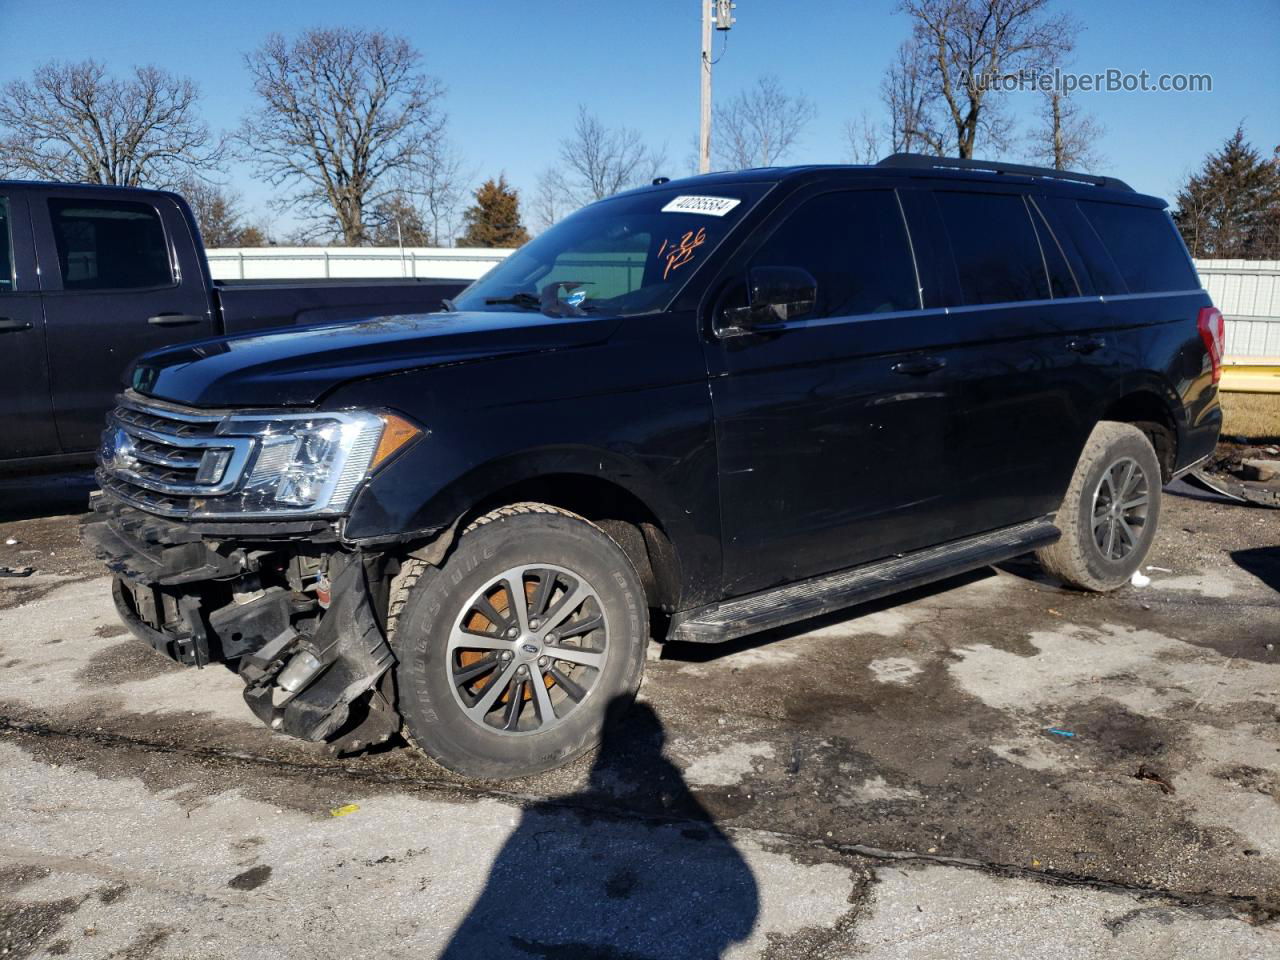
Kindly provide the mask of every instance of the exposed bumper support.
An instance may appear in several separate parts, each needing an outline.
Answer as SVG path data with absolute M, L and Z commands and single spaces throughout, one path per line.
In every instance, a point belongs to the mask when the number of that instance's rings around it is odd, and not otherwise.
M 108 504 L 98 506 L 99 517 L 84 526 L 83 539 L 114 573 L 113 598 L 122 620 L 139 639 L 180 664 L 199 667 L 221 660 L 237 668 L 246 685 L 244 696 L 250 710 L 273 729 L 308 740 L 329 742 L 337 751 L 357 749 L 385 740 L 400 727 L 389 670 L 395 660 L 375 611 L 364 557 L 293 533 L 282 539 L 265 529 L 260 537 L 237 540 L 252 545 L 231 550 L 180 525 L 161 521 L 131 509 Z M 328 579 L 326 594 L 333 601 L 322 610 L 317 582 Z
M 384 739 L 399 728 L 399 721 L 385 693 L 375 688 L 394 663 L 393 655 L 374 614 L 363 566 L 357 556 L 335 554 L 329 567 L 334 600 L 312 637 L 305 639 L 290 626 L 240 663 L 240 676 L 246 681 L 245 700 L 257 716 L 274 729 L 311 741 L 333 740 L 337 749 L 355 749 Z M 367 691 L 371 697 L 354 712 L 353 705 Z M 277 682 L 288 669 L 293 671 L 283 685 Z

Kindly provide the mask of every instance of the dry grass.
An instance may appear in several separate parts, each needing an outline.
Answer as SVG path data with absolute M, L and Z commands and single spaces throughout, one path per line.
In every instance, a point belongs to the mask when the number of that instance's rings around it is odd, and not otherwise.
M 1255 441 L 1280 439 L 1280 394 L 1224 392 L 1219 393 L 1224 415 L 1223 435 L 1229 437 L 1242 437 Z

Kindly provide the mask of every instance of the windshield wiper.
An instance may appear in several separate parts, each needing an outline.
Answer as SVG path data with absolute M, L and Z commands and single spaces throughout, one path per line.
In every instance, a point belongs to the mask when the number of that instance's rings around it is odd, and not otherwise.
M 526 292 L 520 292 L 508 297 L 493 297 L 485 298 L 484 303 L 488 305 L 497 305 L 502 304 L 518 306 L 524 308 L 538 310 L 542 310 L 542 301 L 540 297 Z

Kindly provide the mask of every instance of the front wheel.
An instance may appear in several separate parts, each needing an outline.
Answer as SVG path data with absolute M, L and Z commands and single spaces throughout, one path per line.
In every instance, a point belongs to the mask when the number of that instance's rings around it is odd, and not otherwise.
M 1059 542 L 1036 553 L 1044 569 L 1071 587 L 1096 592 L 1112 591 L 1129 581 L 1147 555 L 1155 535 L 1161 508 L 1161 473 L 1156 454 L 1146 435 L 1130 424 L 1106 421 L 1098 423 L 1088 439 L 1055 522 L 1063 533 Z
M 641 679 L 648 634 L 646 605 L 638 576 L 627 556 L 602 530 L 580 517 L 540 504 L 519 504 L 489 513 L 467 528 L 448 562 L 437 572 L 411 560 L 393 588 L 389 617 L 397 656 L 398 697 L 409 740 L 447 769 L 478 779 L 505 779 L 537 773 L 571 761 L 598 744 L 612 701 L 633 698 Z

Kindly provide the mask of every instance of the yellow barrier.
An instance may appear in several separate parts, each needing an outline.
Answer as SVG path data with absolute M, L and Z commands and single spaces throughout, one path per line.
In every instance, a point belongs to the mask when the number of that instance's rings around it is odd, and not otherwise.
M 1222 391 L 1234 393 L 1265 393 L 1280 394 L 1280 357 L 1267 357 L 1245 363 L 1227 361 L 1224 365 L 1222 377 L 1219 386 Z

